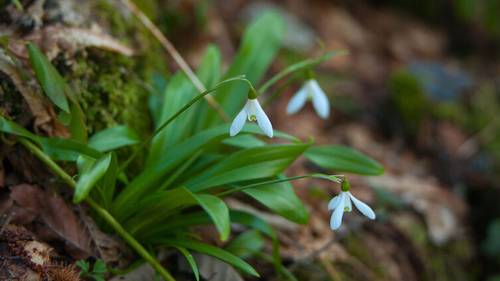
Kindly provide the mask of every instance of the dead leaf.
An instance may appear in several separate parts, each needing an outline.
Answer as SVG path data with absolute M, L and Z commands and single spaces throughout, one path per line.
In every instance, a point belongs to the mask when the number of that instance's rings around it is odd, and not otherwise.
M 83 223 L 86 228 L 92 242 L 92 244 L 99 255 L 98 255 L 106 264 L 121 268 L 125 267 L 130 259 L 127 258 L 131 255 L 130 250 L 118 239 L 107 234 L 101 231 L 95 223 L 93 219 L 86 214 L 82 207 L 78 207 L 79 215 Z
M 21 79 L 21 76 L 17 69 L 13 60 L 0 48 L 0 71 L 4 72 L 10 78 L 17 89 L 22 95 L 24 99 L 28 105 L 32 113 L 35 118 L 35 126 L 41 126 L 51 121 L 54 116 L 51 116 L 50 112 L 46 107 L 42 95 L 36 93 L 26 82 Z
M 443 245 L 451 239 L 464 232 L 462 221 L 467 211 L 467 208 L 464 202 L 439 184 L 436 180 L 429 176 L 425 177 L 421 176 L 407 175 L 398 176 L 388 174 L 378 177 L 368 178 L 370 185 L 379 187 L 399 195 L 401 198 L 424 216 L 428 229 L 429 238 L 437 245 Z
M 154 270 L 149 264 L 145 263 L 130 272 L 127 273 L 123 275 L 118 275 L 112 278 L 110 281 L 151 281 L 155 280 L 156 275 Z
M 243 279 L 239 273 L 231 266 L 226 263 L 219 260 L 211 256 L 199 254 L 193 254 L 198 266 L 199 272 L 202 277 L 207 280 L 216 281 L 243 281 Z M 191 272 L 190 267 L 184 263 L 185 271 Z M 181 260 L 184 261 L 184 259 Z
M 37 265 L 41 266 L 46 265 L 50 263 L 50 257 L 51 253 L 53 250 L 50 246 L 45 243 L 39 242 L 34 240 L 32 241 L 28 241 L 28 242 L 24 244 L 24 250 L 29 257 L 31 262 Z
M 56 195 L 49 194 L 38 187 L 33 185 L 23 184 L 11 187 L 11 197 L 19 206 L 32 212 L 38 215 L 41 221 L 43 221 L 50 230 L 56 234 L 58 238 L 64 241 L 66 245 L 66 249 L 74 258 L 81 259 L 92 255 L 90 240 L 85 229 L 78 218 L 62 198 Z

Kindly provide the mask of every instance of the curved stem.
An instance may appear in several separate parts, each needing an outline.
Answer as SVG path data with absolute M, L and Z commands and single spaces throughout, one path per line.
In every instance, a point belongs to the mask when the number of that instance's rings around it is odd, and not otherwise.
M 169 272 L 130 234 L 126 231 L 116 219 L 105 209 L 96 202 L 90 198 L 88 198 L 84 201 L 95 210 L 120 236 L 146 261 L 167 281 L 176 281 Z M 44 163 L 69 186 L 74 189 L 76 187 L 76 183 L 70 175 L 66 173 L 63 169 L 48 156 L 35 145 L 26 139 L 20 137 L 19 142 L 31 152 L 40 160 Z
M 157 135 L 172 122 L 181 114 L 188 109 L 199 100 L 212 92 L 216 90 L 223 85 L 230 82 L 238 81 L 242 81 L 248 83 L 252 88 L 251 82 L 243 76 L 239 76 L 227 79 L 219 83 L 213 88 L 205 91 L 199 94 L 191 100 L 174 114 L 157 128 L 148 138 L 141 143 L 141 144 L 124 163 L 120 168 L 118 174 L 124 171 L 125 169 L 130 163 L 147 144 Z
M 134 3 L 129 0 L 121 0 L 121 1 L 129 11 L 133 13 L 141 22 L 153 35 L 160 43 L 166 51 L 170 54 L 177 64 L 192 82 L 199 92 L 203 92 L 207 90 L 206 88 L 173 45 L 159 29 L 155 25 Z M 224 121 L 229 122 L 230 120 L 218 102 L 210 96 L 206 96 L 205 98 L 210 106 L 214 108 Z
M 286 182 L 307 178 L 318 178 L 332 181 L 338 183 L 342 182 L 341 178 L 346 177 L 343 175 L 328 175 L 316 173 L 312 174 L 308 174 L 299 176 L 288 177 L 282 178 L 261 182 L 256 183 L 242 186 L 238 186 L 219 193 L 215 196 L 220 197 L 224 196 L 246 189 L 256 187 L 264 185 Z
M 307 59 L 293 64 L 275 75 L 271 78 L 259 88 L 259 92 L 262 93 L 266 91 L 270 87 L 283 78 L 295 72 L 310 68 L 319 64 L 335 56 L 348 54 L 348 52 L 344 50 L 334 51 L 328 52 L 316 58 Z

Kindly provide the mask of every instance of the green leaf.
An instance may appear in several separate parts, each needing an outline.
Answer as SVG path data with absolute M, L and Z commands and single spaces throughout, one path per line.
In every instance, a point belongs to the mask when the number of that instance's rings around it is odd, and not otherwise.
M 96 160 L 97 159 L 92 158 L 82 154 L 83 155 L 79 155 L 76 161 L 78 172 L 80 174 L 88 173 L 94 164 Z
M 97 150 L 102 152 L 114 150 L 122 147 L 136 144 L 140 142 L 140 139 L 137 134 L 134 130 L 124 125 L 120 125 L 102 130 L 93 135 L 89 140 L 89 146 Z
M 88 262 L 84 260 L 79 260 L 76 262 L 76 266 L 81 269 L 82 273 L 87 273 L 89 272 L 90 266 Z
M 85 116 L 81 108 L 77 102 L 70 99 L 70 111 L 71 119 L 69 125 L 70 133 L 73 140 L 83 143 L 87 143 L 88 136 L 86 127 L 85 122 Z
M 197 281 L 201 280 L 200 279 L 198 267 L 196 262 L 194 258 L 189 251 L 188 251 L 183 247 L 177 246 L 176 248 L 183 254 L 190 266 Z
M 237 223 L 251 227 L 258 230 L 262 233 L 266 235 L 273 240 L 277 239 L 277 235 L 271 225 L 261 218 L 253 214 L 248 213 L 243 211 L 231 210 L 230 213 L 230 217 L 232 222 Z
M 250 188 L 244 189 L 243 192 L 255 199 L 276 213 L 294 222 L 301 224 L 307 223 L 308 219 L 308 213 L 301 201 L 296 195 L 290 182 L 282 182 L 280 183 L 271 184 Z
M 286 145 L 271 145 L 246 149 L 232 154 L 219 163 L 204 171 L 199 175 L 187 181 L 186 186 L 193 191 L 199 191 L 207 189 L 211 187 L 232 183 L 244 181 L 275 176 L 284 170 L 297 158 L 306 150 L 309 144 L 290 144 Z
M 102 201 L 103 206 L 107 209 L 111 207 L 112 202 L 116 186 L 116 181 L 118 177 L 118 163 L 117 158 L 115 153 L 110 153 L 111 159 L 109 166 L 105 174 L 101 180 L 99 186 L 103 199 L 103 203 Z
M 225 144 L 230 145 L 239 148 L 250 148 L 255 147 L 262 146 L 266 145 L 266 143 L 253 135 L 247 134 L 239 134 L 239 135 L 227 139 L 222 142 Z
M 263 249 L 265 243 L 263 238 L 257 230 L 251 230 L 243 233 L 230 242 L 224 249 L 243 259 L 249 258 L 259 252 Z
M 213 45 L 209 45 L 207 49 L 200 65 L 197 71 L 197 75 L 207 88 L 211 88 L 220 80 L 221 76 L 221 56 L 220 51 L 217 47 Z M 203 129 L 204 124 L 208 118 L 212 115 L 216 114 L 211 106 L 209 106 L 207 102 L 203 102 L 198 104 L 194 110 L 197 112 L 197 118 L 194 132 L 197 132 Z
M 207 89 L 214 87 L 220 79 L 221 75 L 221 55 L 219 50 L 217 46 L 213 45 L 209 45 L 207 48 L 199 67 L 196 72 L 197 75 Z
M 204 119 L 202 109 L 206 102 L 202 101 L 192 106 L 185 114 L 179 116 L 166 128 L 155 137 L 152 143 L 148 160 L 148 165 L 152 165 L 161 158 L 170 147 L 191 135 L 195 130 L 200 119 Z M 164 95 L 159 124 L 163 123 L 196 96 L 198 92 L 192 83 L 183 72 L 177 72 L 169 82 L 166 88 Z M 197 72 L 197 76 L 207 89 L 211 89 L 220 78 L 220 54 L 217 49 L 213 47 L 209 47 L 201 64 Z
M 204 194 L 195 194 L 183 187 L 181 187 L 161 192 L 157 192 L 136 203 L 138 211 L 134 216 L 126 221 L 125 227 L 130 229 L 131 233 L 139 233 L 143 230 L 153 227 L 157 224 L 161 224 L 166 223 L 166 219 L 169 217 L 172 210 L 178 210 L 198 204 L 202 207 L 212 220 L 220 234 L 220 239 L 223 241 L 227 240 L 230 232 L 230 226 L 229 211 L 224 201 L 219 198 L 212 195 Z
M 158 242 L 166 246 L 175 247 L 182 247 L 205 254 L 213 256 L 241 270 L 246 273 L 254 276 L 259 277 L 259 275 L 252 266 L 247 263 L 243 260 L 236 256 L 226 251 L 216 247 L 193 240 L 188 239 L 176 238 L 165 238 L 158 241 Z
M 97 259 L 93 266 L 92 273 L 103 276 L 107 271 L 106 265 L 103 260 Z
M 80 153 L 94 158 L 98 158 L 102 156 L 102 153 L 91 148 L 84 144 L 71 140 L 59 138 L 47 138 L 35 135 L 17 124 L 17 123 L 10 121 L 1 116 L 0 117 L 0 132 L 8 133 L 26 138 L 36 143 L 41 146 L 45 153 L 55 160 L 76 161 Z
M 192 99 L 196 96 L 197 92 L 191 82 L 183 72 L 177 72 L 169 82 L 165 90 L 159 124 L 163 123 L 170 118 L 180 109 Z M 192 120 L 194 117 L 194 112 L 192 108 L 178 117 L 167 127 L 162 130 L 153 140 L 150 148 L 150 152 L 148 161 L 148 165 L 151 165 L 157 161 L 159 157 L 162 157 L 167 148 L 178 142 L 189 133 L 192 128 Z
M 284 21 L 279 13 L 268 11 L 258 16 L 249 26 L 244 33 L 240 47 L 231 66 L 224 77 L 229 77 L 241 74 L 245 74 L 247 79 L 256 84 L 262 77 L 273 60 L 281 45 L 285 29 Z M 242 108 L 247 97 L 248 85 L 235 84 L 233 85 L 228 85 L 220 89 L 214 97 L 222 106 L 229 116 L 236 116 L 237 112 Z M 210 127 L 220 121 L 217 115 L 213 114 L 205 121 L 205 127 Z
M 29 59 L 32 66 L 34 70 L 35 74 L 45 93 L 54 104 L 62 110 L 69 113 L 70 111 L 67 99 L 65 92 L 67 86 L 64 80 L 53 66 L 48 59 L 36 46 L 31 43 L 27 45 L 29 55 Z
M 151 192 L 156 188 L 161 187 L 161 184 L 166 178 L 172 170 L 180 166 L 194 154 L 201 150 L 218 144 L 223 140 L 229 138 L 229 125 L 225 124 L 213 128 L 204 130 L 176 145 L 166 152 L 160 161 L 154 165 L 149 166 L 138 175 L 134 179 L 119 195 L 114 203 L 113 210 L 113 214 L 119 218 L 124 217 L 135 209 L 133 205 L 134 199 Z M 263 135 L 262 131 L 254 123 L 249 126 L 245 126 L 240 134 L 249 133 Z M 275 130 L 275 136 L 286 140 L 299 141 L 297 138 Z
M 289 66 L 275 75 L 271 78 L 259 88 L 259 92 L 264 93 L 270 87 L 278 81 L 291 74 L 311 68 L 317 65 L 330 59 L 335 56 L 348 54 L 348 52 L 344 50 L 338 50 L 334 51 L 330 51 L 316 58 L 311 58 L 300 61 Z
M 194 194 L 195 197 L 200 205 L 209 215 L 212 219 L 216 227 L 220 234 L 220 240 L 225 241 L 229 236 L 230 230 L 230 226 L 229 211 L 224 201 L 214 196 L 206 194 Z
M 91 190 L 99 180 L 103 177 L 107 170 L 110 164 L 111 160 L 111 154 L 107 154 L 96 161 L 92 166 L 92 167 L 86 170 L 85 173 L 81 174 L 77 182 L 74 195 L 73 202 L 75 203 L 79 203 L 85 199 L 88 195 Z
M 322 168 L 339 172 L 347 172 L 364 175 L 380 175 L 384 173 L 384 167 L 376 161 L 363 154 L 358 151 L 348 147 L 335 145 L 326 145 L 324 146 L 317 146 L 311 147 L 305 152 L 304 156 L 311 161 Z

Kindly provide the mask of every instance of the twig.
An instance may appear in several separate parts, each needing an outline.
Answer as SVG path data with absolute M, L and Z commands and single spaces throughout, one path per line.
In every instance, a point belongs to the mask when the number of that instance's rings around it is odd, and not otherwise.
M 173 45 L 144 13 L 133 3 L 129 0 L 120 0 L 130 12 L 134 14 L 141 22 L 153 35 L 160 43 L 165 50 L 169 53 L 177 64 L 192 82 L 199 92 L 204 92 L 207 90 L 206 88 L 183 58 Z M 211 96 L 204 96 L 209 105 L 214 108 L 224 121 L 229 122 L 230 120 L 218 102 Z

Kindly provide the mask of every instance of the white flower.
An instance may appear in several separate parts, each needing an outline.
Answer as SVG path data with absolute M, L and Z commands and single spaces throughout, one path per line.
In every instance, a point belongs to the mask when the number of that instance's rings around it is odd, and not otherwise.
M 354 203 L 354 206 L 364 215 L 370 219 L 374 220 L 376 216 L 372 209 L 366 204 L 361 201 L 355 197 L 348 191 L 341 191 L 341 193 L 333 198 L 331 200 L 328 205 L 328 210 L 334 210 L 330 222 L 330 226 L 332 230 L 338 229 L 341 225 L 343 214 L 345 212 L 350 212 L 352 209 L 352 203 Z
M 256 98 L 253 99 L 249 98 L 243 108 L 238 114 L 233 121 L 230 128 L 230 136 L 234 136 L 238 134 L 242 129 L 247 119 L 250 121 L 256 121 L 261 130 L 269 137 L 272 138 L 273 136 L 273 130 L 272 125 L 269 119 L 263 110 Z
M 311 99 L 315 110 L 320 117 L 324 119 L 328 118 L 330 110 L 329 102 L 326 95 L 320 87 L 318 83 L 315 79 L 308 79 L 296 94 L 292 98 L 289 103 L 287 107 L 287 114 L 293 114 L 299 111 L 305 104 L 308 99 Z

